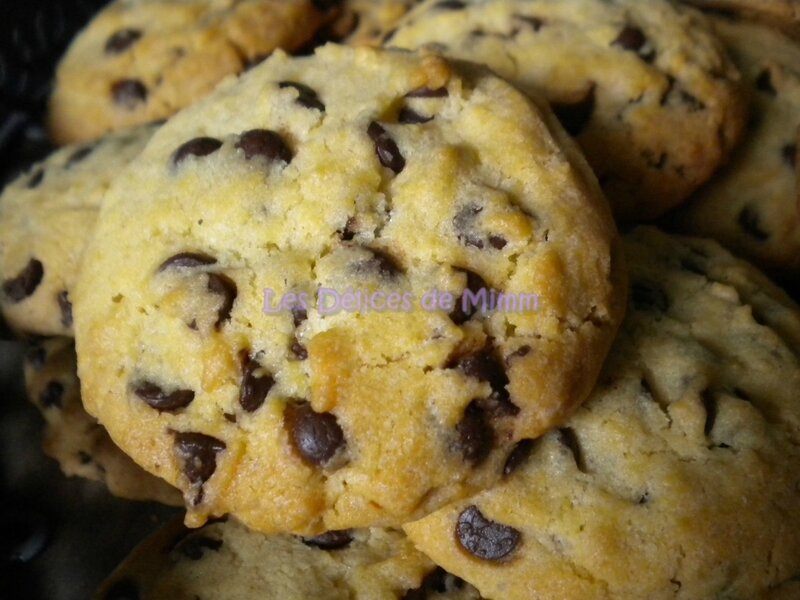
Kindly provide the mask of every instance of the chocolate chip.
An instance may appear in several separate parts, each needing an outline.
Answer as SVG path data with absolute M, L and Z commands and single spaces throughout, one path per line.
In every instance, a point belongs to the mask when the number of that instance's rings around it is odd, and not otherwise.
M 260 364 L 252 357 L 248 357 L 243 367 L 243 373 L 239 399 L 240 406 L 248 413 L 252 413 L 262 406 L 268 393 L 275 383 L 274 378 L 262 368 Z
M 307 309 L 297 306 L 292 306 L 291 310 L 293 318 L 294 327 L 296 328 L 300 326 L 303 322 L 307 320 Z
M 755 81 L 755 85 L 758 90 L 772 95 L 776 95 L 776 90 L 774 87 L 769 70 L 765 69 L 758 75 Z
M 180 268 L 194 268 L 216 264 L 217 260 L 213 257 L 203 253 L 183 252 L 172 256 L 164 261 L 158 268 L 157 272 L 162 272 L 169 269 Z
M 347 547 L 354 539 L 351 530 L 340 530 L 338 531 L 329 531 L 317 536 L 311 537 L 304 537 L 300 539 L 305 545 L 314 547 L 329 551 L 341 549 Z
M 761 227 L 759 215 L 751 206 L 744 206 L 740 212 L 738 218 L 738 223 L 745 233 L 759 241 L 766 241 L 770 237 L 768 232 L 764 231 Z
M 463 1 L 457 0 L 443 0 L 435 4 L 433 8 L 448 10 L 458 10 L 463 9 L 467 6 Z
M 65 164 L 65 168 L 69 169 L 81 162 L 86 158 L 92 153 L 94 149 L 94 145 L 90 145 L 79 149 L 74 152 L 67 160 Z
M 306 85 L 301 83 L 290 81 L 283 81 L 279 83 L 279 87 L 282 89 L 289 87 L 296 89 L 298 92 L 297 103 L 305 108 L 314 109 L 324 112 L 325 110 L 325 106 L 320 100 L 317 93 L 313 89 Z
M 626 25 L 621 31 L 612 43 L 612 46 L 618 46 L 626 50 L 637 52 L 644 46 L 647 40 L 644 34 L 640 28 L 634 26 Z
M 114 82 L 111 88 L 111 95 L 115 104 L 129 110 L 133 110 L 146 101 L 148 96 L 148 91 L 145 85 L 141 81 L 132 79 L 127 79 Z
M 207 287 L 208 291 L 222 297 L 222 302 L 217 314 L 217 319 L 215 323 L 215 328 L 220 329 L 223 323 L 227 322 L 230 318 L 233 306 L 238 294 L 238 289 L 234 281 L 225 275 L 218 273 L 209 273 Z
M 467 321 L 475 314 L 477 307 L 473 303 L 465 302 L 463 294 L 457 301 L 453 310 L 449 315 L 451 319 L 456 325 L 460 325 Z M 474 296 L 482 290 L 488 290 L 487 284 L 477 273 L 465 269 L 461 269 L 467 275 L 467 282 L 466 289 Z
M 449 97 L 449 92 L 446 87 L 442 86 L 443 87 L 435 88 L 422 87 L 411 91 L 406 94 L 406 98 L 434 98 Z
M 138 585 L 134 580 L 128 579 L 123 579 L 113 584 L 103 597 L 103 600 L 140 600 L 141 597 L 139 591 Z
M 119 30 L 110 36 L 106 42 L 105 47 L 105 52 L 112 55 L 121 53 L 129 48 L 133 44 L 141 38 L 142 34 L 140 30 L 129 28 Z
M 479 400 L 481 407 L 493 417 L 497 418 L 507 416 L 513 416 L 519 413 L 519 408 L 510 401 L 509 393 L 506 389 L 509 380 L 503 366 L 496 356 L 494 350 L 490 344 L 484 348 L 472 353 L 455 358 L 447 363 L 446 368 L 460 368 L 466 376 L 475 378 L 481 381 L 489 382 L 492 391 L 489 398 Z
M 212 477 L 217 467 L 217 455 L 226 449 L 226 444 L 220 440 L 205 434 L 193 432 L 174 432 L 175 451 L 182 464 L 183 472 L 192 484 L 202 484 Z
M 66 328 L 70 328 L 73 323 L 72 304 L 70 300 L 68 291 L 62 291 L 57 296 L 57 302 L 59 306 L 61 314 L 61 323 Z
M 534 440 L 528 439 L 524 439 L 517 443 L 517 444 L 508 457 L 503 468 L 503 475 L 506 476 L 510 475 L 518 469 L 523 464 L 527 461 L 531 454 L 535 444 Z
M 62 408 L 62 401 L 64 390 L 64 385 L 57 381 L 49 381 L 39 396 L 40 405 L 46 408 L 55 407 Z
M 349 217 L 344 227 L 341 231 L 340 236 L 343 241 L 351 241 L 355 236 L 358 231 L 357 228 L 357 222 L 355 217 Z
M 177 166 L 184 160 L 190 156 L 203 157 L 211 154 L 215 152 L 222 146 L 222 142 L 217 139 L 209 137 L 199 137 L 188 141 L 178 147 L 172 156 L 171 161 L 173 165 Z
M 224 541 L 200 535 L 195 535 L 187 538 L 181 541 L 176 548 L 182 555 L 191 560 L 196 561 L 202 559 L 205 550 L 211 550 L 217 553 L 222 546 Z
M 425 116 L 407 107 L 400 108 L 398 115 L 398 122 L 402 124 L 421 124 L 429 122 L 434 118 L 431 116 Z
M 510 366 L 514 359 L 523 357 L 528 355 L 531 351 L 531 347 L 527 345 L 523 345 L 515 351 L 506 356 L 505 361 L 506 365 Z
M 488 416 L 477 401 L 473 400 L 466 408 L 464 414 L 456 427 L 458 438 L 455 449 L 460 452 L 464 460 L 474 466 L 479 466 L 489 455 L 495 442 L 495 436 L 493 428 L 489 420 Z
M 28 350 L 26 354 L 26 360 L 30 365 L 33 368 L 37 370 L 41 369 L 46 364 L 47 353 L 45 348 L 40 345 L 32 345 Z
M 269 161 L 282 161 L 288 164 L 292 159 L 292 153 L 281 136 L 277 133 L 273 131 L 264 129 L 254 129 L 242 133 L 235 147 L 244 151 L 245 158 L 249 160 L 255 157 L 261 157 L 265 158 Z
M 632 284 L 631 289 L 631 299 L 634 309 L 641 311 L 647 311 L 666 312 L 670 304 L 667 294 L 658 286 L 650 282 L 638 281 Z
M 485 246 L 481 237 L 475 234 L 475 223 L 479 214 L 482 212 L 483 208 L 474 204 L 470 204 L 460 208 L 453 218 L 453 226 L 457 233 L 457 238 L 464 246 L 472 246 L 481 249 Z
M 718 410 L 717 409 L 717 401 L 713 392 L 707 389 L 701 393 L 702 403 L 706 413 L 706 418 L 704 426 L 704 435 L 709 436 L 714 426 L 716 419 Z
M 427 600 L 433 593 L 444 594 L 449 591 L 448 587 L 452 587 L 459 588 L 463 586 L 463 581 L 451 575 L 440 567 L 436 567 L 434 570 L 425 575 L 419 587 L 414 589 L 409 590 L 402 596 L 401 600 Z M 454 582 L 452 586 L 447 585 L 449 578 Z M 460 586 L 458 582 L 462 582 Z
M 462 547 L 468 552 L 479 559 L 493 561 L 504 559 L 514 551 L 520 542 L 521 536 L 519 531 L 511 527 L 487 519 L 475 505 L 471 505 L 459 514 L 455 531 L 456 537 Z
M 797 155 L 797 146 L 794 144 L 788 144 L 782 147 L 781 152 L 783 159 L 788 166 L 793 169 L 795 168 L 796 159 Z
M 502 250 L 507 244 L 507 240 L 501 236 L 497 235 L 489 235 L 489 244 L 494 248 L 498 250 Z
M 302 361 L 307 360 L 308 356 L 308 352 L 306 348 L 300 342 L 295 339 L 291 346 L 291 350 L 294 355 L 297 359 Z
M 236 415 L 231 413 L 223 413 L 223 418 L 230 423 L 237 423 L 237 419 L 238 420 Z
M 43 180 L 44 176 L 44 170 L 41 168 L 37 168 L 31 176 L 27 184 L 27 189 L 34 189 L 40 185 Z
M 395 258 L 383 250 L 372 248 L 364 248 L 372 254 L 372 258 L 359 262 L 354 265 L 353 270 L 358 273 L 371 272 L 376 272 L 381 277 L 387 279 L 391 279 L 395 278 L 403 272 L 402 268 Z
M 398 175 L 404 168 L 406 163 L 396 143 L 382 126 L 374 121 L 370 123 L 367 131 L 368 135 L 375 144 L 376 153 L 382 165 L 390 169 Z
M 552 108 L 556 116 L 564 128 L 570 135 L 575 136 L 579 135 L 584 129 L 590 120 L 592 116 L 595 106 L 595 89 L 593 85 L 587 92 L 584 97 L 576 102 L 565 103 L 559 102 L 552 103 Z
M 18 273 L 14 278 L 3 282 L 2 289 L 6 297 L 13 303 L 18 303 L 32 295 L 36 290 L 41 282 L 44 275 L 43 264 L 38 260 L 32 257 L 23 270 Z
M 322 466 L 330 460 L 337 452 L 341 448 L 345 446 L 344 434 L 334 415 L 330 413 L 318 413 L 314 411 L 309 402 L 288 402 L 284 414 L 284 425 L 288 432 L 291 445 L 306 463 L 313 466 Z
M 195 395 L 194 391 L 181 389 L 167 392 L 155 383 L 148 381 L 142 381 L 134 386 L 133 392 L 148 405 L 152 408 L 160 412 L 175 412 L 190 405 L 194 399 Z
M 556 435 L 559 442 L 571 452 L 578 470 L 582 472 L 586 472 L 586 468 L 578 439 L 573 429 L 569 428 L 562 428 L 557 430 Z

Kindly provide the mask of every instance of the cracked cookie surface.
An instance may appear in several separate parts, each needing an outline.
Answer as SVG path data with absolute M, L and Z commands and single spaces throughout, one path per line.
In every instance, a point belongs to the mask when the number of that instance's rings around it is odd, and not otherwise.
M 721 18 L 713 18 L 715 30 L 728 47 L 739 67 L 752 98 L 752 116 L 746 137 L 733 154 L 730 162 L 675 215 L 674 222 L 678 231 L 715 238 L 736 254 L 749 259 L 767 269 L 787 275 L 800 273 L 800 212 L 798 208 L 797 131 L 800 126 L 800 45 L 779 32 L 760 25 Z
M 76 333 L 84 402 L 122 448 L 147 469 L 184 489 L 192 526 L 211 516 L 232 513 L 254 529 L 308 534 L 357 526 L 395 525 L 496 482 L 512 443 L 557 425 L 588 395 L 621 317 L 626 287 L 617 236 L 607 207 L 585 163 L 550 113 L 483 68 L 426 54 L 327 45 L 311 57 L 293 59 L 281 53 L 169 121 L 109 191 L 76 294 Z M 505 303 L 485 312 L 461 300 L 483 294 L 490 304 L 493 290 L 504 292 Z M 343 297 L 350 288 L 371 299 L 365 311 Z M 422 305 L 424 295 L 439 291 L 437 308 Z M 336 312 L 331 292 L 340 295 Z
M 116 0 L 101 12 L 73 41 L 58 67 L 48 117 L 51 137 L 60 144 L 90 140 L 111 131 L 165 118 L 209 93 L 227 75 L 239 72 L 279 48 L 291 51 L 298 49 L 311 39 L 326 17 L 311 0 Z
M 405 16 L 385 45 L 413 48 L 428 44 L 451 56 L 484 63 L 522 89 L 542 93 L 550 101 L 568 132 L 575 136 L 596 173 L 617 217 L 628 222 L 652 219 L 681 203 L 723 163 L 739 138 L 745 121 L 744 101 L 737 84 L 738 73 L 700 15 L 687 9 L 682 10 L 667 1 L 611 0 L 469 0 L 454 2 L 428 0 Z
M 268 536 L 251 531 L 231 519 L 224 522 L 211 523 L 196 531 L 187 530 L 178 523 L 168 524 L 140 545 L 101 586 L 94 600 L 112 600 L 135 597 L 139 600 L 193 600 L 200 597 L 206 600 L 217 600 L 259 598 L 266 600 L 435 600 L 480 600 L 480 594 L 471 586 L 438 568 L 412 546 L 401 532 L 379 529 L 342 531 L 311 538 L 278 535 Z
M 110 135 L 90 144 L 77 144 L 58 150 L 7 186 L 0 197 L 0 307 L 9 326 L 18 333 L 47 336 L 72 335 L 71 290 L 77 278 L 82 252 L 92 231 L 103 196 L 114 176 L 142 150 L 157 126 L 143 126 L 131 130 Z
M 654 229 L 641 228 L 624 238 L 631 279 L 630 308 L 594 393 L 563 427 L 521 447 L 507 467 L 508 477 L 501 485 L 448 507 L 404 528 L 416 546 L 447 570 L 468 580 L 487 597 L 508 600 L 543 598 L 626 600 L 753 598 L 779 597 L 797 587 L 792 582 L 800 572 L 799 506 L 800 410 L 800 311 L 788 297 L 757 270 L 706 240 L 669 237 Z
M 687 3 L 695 5 L 699 8 L 728 12 L 750 19 L 760 20 L 766 24 L 783 29 L 788 33 L 796 37 L 800 36 L 800 1 L 796 0 L 682 0 Z
M 25 379 L 28 398 L 40 411 L 46 423 L 43 438 L 43 448 L 46 454 L 58 462 L 64 474 L 102 482 L 113 495 L 126 499 L 154 501 L 172 505 L 181 505 L 181 495 L 176 489 L 145 471 L 113 444 L 106 431 L 84 409 L 81 401 L 74 341 L 68 338 L 51 338 L 37 343 L 29 349 L 25 364 Z

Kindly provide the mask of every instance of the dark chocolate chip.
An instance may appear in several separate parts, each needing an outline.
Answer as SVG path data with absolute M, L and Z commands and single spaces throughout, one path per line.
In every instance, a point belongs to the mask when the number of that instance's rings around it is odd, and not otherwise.
M 519 408 L 510 401 L 509 393 L 506 389 L 509 380 L 501 362 L 497 358 L 491 344 L 476 352 L 455 358 L 446 364 L 446 368 L 460 368 L 467 376 L 489 382 L 492 392 L 489 398 L 480 400 L 481 407 L 493 417 L 513 416 L 519 413 Z
M 460 208 L 453 218 L 453 225 L 457 233 L 457 239 L 466 246 L 472 246 L 481 249 L 485 246 L 482 238 L 475 234 L 475 223 L 478 215 L 483 211 L 482 207 L 470 204 Z
M 44 170 L 41 168 L 37 168 L 31 176 L 27 184 L 27 189 L 34 189 L 40 185 L 43 180 L 44 176 Z
M 167 392 L 155 383 L 148 381 L 143 381 L 134 386 L 133 391 L 136 395 L 152 408 L 160 412 L 175 412 L 190 405 L 194 399 L 195 395 L 194 391 L 182 389 Z
M 132 79 L 127 79 L 114 82 L 111 88 L 111 95 L 115 104 L 126 109 L 132 110 L 147 101 L 148 91 L 145 85 L 141 81 Z
M 245 157 L 249 160 L 255 157 L 261 157 L 265 158 L 269 161 L 282 161 L 288 164 L 292 159 L 292 153 L 281 136 L 277 133 L 273 131 L 264 129 L 254 129 L 242 133 L 235 147 L 244 151 Z
M 158 272 L 162 272 L 168 269 L 179 268 L 193 268 L 215 264 L 218 261 L 213 257 L 203 253 L 183 252 L 172 256 L 164 261 L 158 268 Z
M 297 306 L 292 306 L 291 310 L 293 318 L 294 328 L 299 327 L 303 322 L 307 320 L 307 309 Z
M 308 352 L 305 346 L 295 339 L 291 346 L 291 350 L 294 355 L 297 359 L 302 361 L 308 359 Z
M 631 300 L 635 309 L 641 311 L 647 311 L 666 312 L 670 306 L 669 298 L 662 288 L 650 282 L 637 281 L 632 284 L 631 289 Z
M 797 146 L 794 144 L 788 144 L 783 146 L 781 150 L 781 154 L 785 162 L 790 168 L 794 169 L 796 165 L 797 150 Z
M 575 136 L 579 135 L 584 129 L 591 119 L 595 106 L 595 89 L 593 85 L 587 92 L 584 97 L 576 102 L 566 103 L 553 102 L 552 106 L 554 113 L 565 129 L 570 135 Z
M 3 282 L 2 289 L 6 297 L 13 303 L 18 303 L 32 295 L 38 287 L 44 275 L 44 269 L 42 263 L 35 258 L 30 260 L 23 270 L 18 273 L 14 278 Z
M 202 559 L 205 551 L 210 550 L 217 553 L 222 546 L 224 541 L 201 535 L 195 535 L 187 538 L 181 541 L 176 548 L 182 555 L 191 560 L 196 561 Z
M 517 547 L 521 539 L 521 535 L 519 531 L 511 527 L 487 519 L 475 505 L 470 505 L 459 515 L 455 531 L 456 538 L 464 549 L 474 556 L 482 560 L 495 561 L 508 557 Z
M 557 430 L 556 435 L 559 442 L 571 452 L 578 470 L 582 472 L 586 472 L 586 468 L 579 441 L 576 434 L 572 428 L 562 428 Z
M 489 244 L 494 248 L 498 250 L 502 250 L 507 244 L 507 240 L 501 236 L 497 235 L 489 235 Z
M 357 220 L 353 217 L 349 217 L 344 227 L 341 231 L 340 236 L 343 241 L 351 241 L 355 236 L 358 231 L 357 228 Z
M 506 476 L 510 475 L 526 462 L 530 456 L 534 447 L 534 440 L 528 439 L 524 439 L 517 443 L 517 444 L 508 457 L 503 468 L 503 475 Z
M 626 50 L 637 52 L 644 46 L 647 40 L 644 34 L 640 28 L 634 26 L 626 25 L 621 31 L 617 37 L 612 43 L 613 46 L 618 46 Z
M 72 303 L 69 299 L 69 295 L 68 291 L 62 291 L 57 296 L 57 302 L 59 306 L 61 314 L 61 323 L 66 328 L 70 328 L 73 323 Z
M 444 594 L 448 591 L 447 580 L 449 578 L 453 579 L 455 588 L 458 584 L 454 582 L 459 580 L 440 567 L 436 567 L 434 570 L 425 575 L 419 587 L 409 590 L 402 596 L 401 600 L 427 600 L 432 593 Z
M 457 325 L 461 325 L 472 317 L 478 309 L 473 302 L 466 302 L 463 294 L 456 302 L 454 309 L 449 315 L 452 321 Z M 481 276 L 474 272 L 466 269 L 461 269 L 467 275 L 467 283 L 466 288 L 473 296 L 478 293 L 483 289 L 488 291 L 488 286 Z
M 201 433 L 191 432 L 174 432 L 175 451 L 182 465 L 183 472 L 192 484 L 202 484 L 212 477 L 217 467 L 217 455 L 226 449 L 226 444 L 218 439 Z
M 46 385 L 40 395 L 39 399 L 40 405 L 46 408 L 54 407 L 61 408 L 64 389 L 64 385 L 57 381 L 49 381 Z
M 32 345 L 28 350 L 26 354 L 26 360 L 30 365 L 33 368 L 37 370 L 41 369 L 46 364 L 47 353 L 45 348 L 40 345 Z
M 704 435 L 709 436 L 714 426 L 717 415 L 717 401 L 713 392 L 707 389 L 701 393 L 702 402 L 706 413 L 706 418 L 704 426 Z
M 510 366 L 514 359 L 523 357 L 528 355 L 531 351 L 531 347 L 527 345 L 523 345 L 515 351 L 506 356 L 505 361 L 506 365 Z
M 776 95 L 776 90 L 774 87 L 769 70 L 765 69 L 758 75 L 755 81 L 756 88 L 760 91 L 765 92 L 771 95 Z
M 398 122 L 402 124 L 421 124 L 429 122 L 434 118 L 431 116 L 425 116 L 407 107 L 400 108 L 398 115 Z
M 477 400 L 473 400 L 466 408 L 464 414 L 456 427 L 458 438 L 456 448 L 461 454 L 464 460 L 474 466 L 479 466 L 489 455 L 495 442 L 495 433 L 488 416 Z
M 94 145 L 90 145 L 78 149 L 69 157 L 65 164 L 65 168 L 69 169 L 83 161 L 86 158 L 92 153 L 94 149 Z
M 133 44 L 141 38 L 142 34 L 140 30 L 129 28 L 125 28 L 117 31 L 109 37 L 105 45 L 105 52 L 112 55 L 121 53 L 128 49 Z
M 306 108 L 318 110 L 324 113 L 325 109 L 325 106 L 320 100 L 316 91 L 304 84 L 291 81 L 283 81 L 279 83 L 279 87 L 282 89 L 289 87 L 296 89 L 298 92 L 298 96 L 296 102 L 300 105 Z
M 354 539 L 351 530 L 340 530 L 338 531 L 329 531 L 317 536 L 311 537 L 304 537 L 300 539 L 305 545 L 314 547 L 329 551 L 341 549 L 347 547 Z
M 223 413 L 223 418 L 230 423 L 237 423 L 237 417 L 235 414 L 229 413 Z
M 221 305 L 217 313 L 217 319 L 215 323 L 215 328 L 220 329 L 223 323 L 227 322 L 230 318 L 233 306 L 238 294 L 238 289 L 234 281 L 225 275 L 220 273 L 209 273 L 207 288 L 209 292 L 221 296 L 222 300 Z
M 141 598 L 138 585 L 133 579 L 123 579 L 113 584 L 103 597 L 103 600 L 139 600 Z
M 307 464 L 315 466 L 322 466 L 332 458 L 340 448 L 345 446 L 344 434 L 334 415 L 330 413 L 318 413 L 314 411 L 309 403 L 304 402 L 291 402 L 286 405 L 284 416 L 284 425 L 288 432 L 291 444 L 295 450 Z
M 442 86 L 443 87 L 435 88 L 422 87 L 411 91 L 406 94 L 406 98 L 434 98 L 449 97 L 449 92 L 446 87 Z
M 436 3 L 433 8 L 448 10 L 459 10 L 464 9 L 466 5 L 463 1 L 459 0 L 443 0 Z
M 392 256 L 383 250 L 372 248 L 364 248 L 372 254 L 372 257 L 368 259 L 355 264 L 353 268 L 357 273 L 372 272 L 376 272 L 381 277 L 388 279 L 392 279 L 400 275 L 403 271 L 397 260 Z
M 382 165 L 390 169 L 398 174 L 404 169 L 406 162 L 394 140 L 382 126 L 374 121 L 370 123 L 367 132 L 369 137 L 375 144 L 376 153 Z
M 246 412 L 251 413 L 255 411 L 263 405 L 267 395 L 275 382 L 271 374 L 267 373 L 255 359 L 247 356 L 245 352 L 247 358 L 243 368 L 242 382 L 240 392 L 239 401 L 240 405 Z
M 209 137 L 200 137 L 187 141 L 176 149 L 171 158 L 172 164 L 176 166 L 190 156 L 203 157 L 211 154 L 215 152 L 222 146 L 222 142 L 217 139 Z
M 746 234 L 759 241 L 766 241 L 770 236 L 768 232 L 764 231 L 761 227 L 759 215 L 751 206 L 744 206 L 740 212 L 738 218 L 738 222 L 740 226 Z

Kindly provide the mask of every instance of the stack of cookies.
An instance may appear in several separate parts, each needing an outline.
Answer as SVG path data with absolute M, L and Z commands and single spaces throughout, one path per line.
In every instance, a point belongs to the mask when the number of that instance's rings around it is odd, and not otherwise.
M 45 448 L 67 474 L 102 480 L 116 496 L 185 505 L 185 518 L 150 537 L 99 587 L 97 599 L 279 598 L 566 600 L 579 599 L 791 599 L 800 594 L 800 307 L 758 267 L 787 282 L 800 273 L 797 148 L 800 119 L 800 12 L 793 2 L 713 2 L 714 14 L 668 0 L 397 0 L 327 3 L 298 0 L 115 0 L 75 40 L 59 67 L 48 119 L 54 141 L 66 145 L 11 183 L 0 198 L 0 305 L 10 329 L 34 339 L 25 373 L 30 399 L 46 416 Z M 797 11 L 776 20 L 778 5 Z

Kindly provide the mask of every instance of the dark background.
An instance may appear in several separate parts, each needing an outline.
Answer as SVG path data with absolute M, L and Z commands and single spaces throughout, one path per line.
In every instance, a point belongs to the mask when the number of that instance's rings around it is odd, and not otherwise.
M 57 464 L 42 453 L 40 444 L 43 421 L 37 410 L 25 400 L 22 368 L 26 344 L 15 340 L 0 322 L 0 600 L 88 600 L 97 586 L 142 538 L 177 511 L 152 504 L 130 502 L 112 498 L 101 484 L 63 476 Z M 107 0 L 0 0 L 0 173 L 0 187 L 51 151 L 42 124 L 56 62 L 74 35 Z

